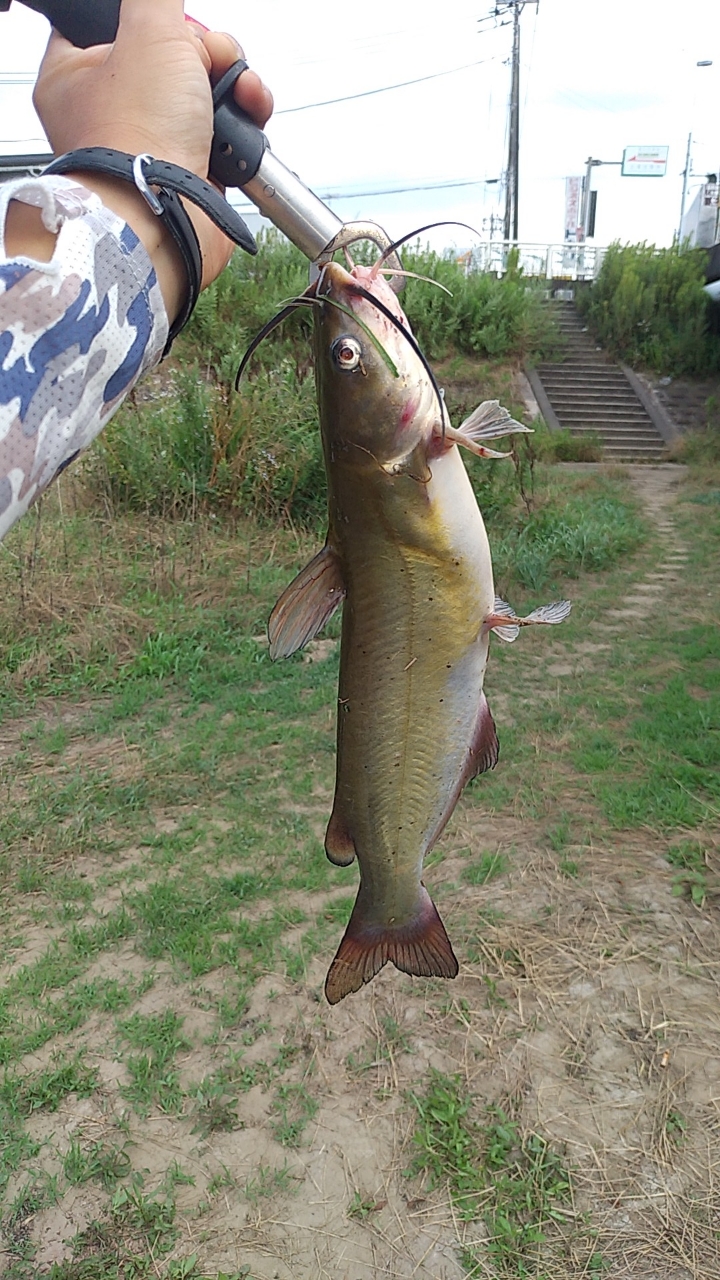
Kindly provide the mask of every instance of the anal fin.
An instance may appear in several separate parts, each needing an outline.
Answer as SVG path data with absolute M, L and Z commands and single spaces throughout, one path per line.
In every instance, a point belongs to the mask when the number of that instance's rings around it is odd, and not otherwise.
M 499 744 L 494 720 L 484 693 L 482 693 L 480 706 L 472 748 L 472 763 L 467 777 L 468 781 L 482 773 L 495 768 L 499 758 Z
M 327 974 L 325 992 L 328 1002 L 335 1004 L 370 981 L 389 962 L 403 972 L 417 976 L 434 976 L 453 978 L 458 974 L 458 963 L 443 923 L 426 889 L 421 884 L 417 913 L 404 925 L 383 927 L 366 922 L 362 905 L 362 887 L 359 893 L 347 929 Z

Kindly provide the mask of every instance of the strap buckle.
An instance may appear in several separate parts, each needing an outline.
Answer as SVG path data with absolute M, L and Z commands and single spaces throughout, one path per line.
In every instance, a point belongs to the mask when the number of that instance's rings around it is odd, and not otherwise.
M 149 187 L 144 174 L 143 166 L 154 164 L 154 158 L 148 153 L 141 153 L 133 158 L 132 170 L 133 180 L 136 187 L 156 216 L 162 216 L 164 211 L 163 206 L 157 195 Z

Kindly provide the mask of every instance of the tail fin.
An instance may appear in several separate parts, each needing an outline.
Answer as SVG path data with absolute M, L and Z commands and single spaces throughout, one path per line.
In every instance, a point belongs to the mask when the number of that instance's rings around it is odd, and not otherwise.
M 348 926 L 326 978 L 325 993 L 329 1004 L 336 1004 L 347 995 L 358 990 L 375 976 L 386 963 L 391 962 L 398 969 L 411 975 L 453 978 L 458 974 L 458 963 L 442 921 L 426 889 L 421 885 L 417 914 L 409 923 L 393 928 L 367 924 L 363 917 L 360 889 Z

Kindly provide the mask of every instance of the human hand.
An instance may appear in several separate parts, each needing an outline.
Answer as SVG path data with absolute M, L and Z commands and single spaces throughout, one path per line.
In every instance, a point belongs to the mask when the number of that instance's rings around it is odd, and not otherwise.
M 184 18 L 184 0 L 122 0 L 117 38 L 113 44 L 79 50 L 53 31 L 34 91 L 34 103 L 56 155 L 85 146 L 108 146 L 135 154 L 142 152 L 173 162 L 207 178 L 213 129 L 211 81 L 217 81 L 243 53 L 232 36 L 210 31 Z M 169 315 L 175 309 L 185 287 L 184 271 L 174 245 L 138 193 L 128 185 L 93 174 L 81 178 L 133 226 L 155 260 Z M 187 208 L 198 234 L 203 256 L 203 288 L 225 268 L 234 246 L 203 213 L 190 204 Z M 255 72 L 247 70 L 235 84 L 236 101 L 262 128 L 272 112 L 272 96 Z

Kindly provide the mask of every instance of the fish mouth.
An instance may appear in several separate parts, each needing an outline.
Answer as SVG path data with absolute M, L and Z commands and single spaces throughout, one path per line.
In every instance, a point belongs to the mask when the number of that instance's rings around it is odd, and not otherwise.
M 331 262 L 325 265 L 317 282 L 315 296 L 319 299 L 326 297 L 340 301 L 351 307 L 360 316 L 371 303 L 380 302 L 393 317 L 406 331 L 410 332 L 410 326 L 396 295 L 383 276 L 373 274 L 374 268 L 355 266 L 349 271 L 339 263 Z M 375 307 L 375 318 L 380 312 L 380 307 Z

